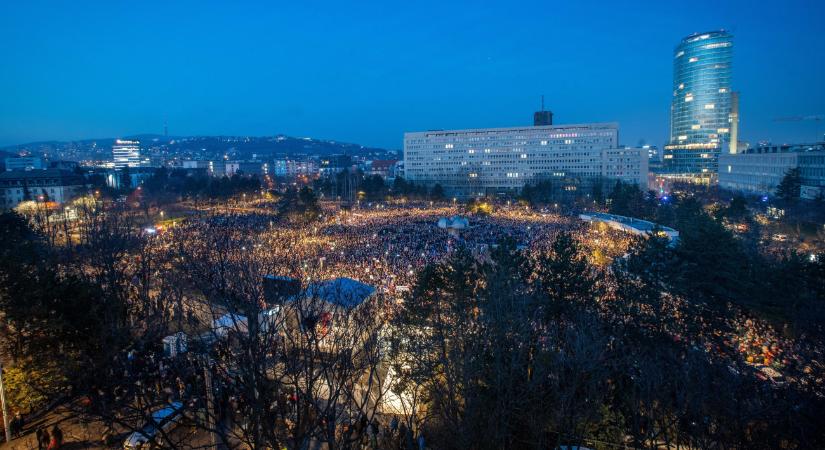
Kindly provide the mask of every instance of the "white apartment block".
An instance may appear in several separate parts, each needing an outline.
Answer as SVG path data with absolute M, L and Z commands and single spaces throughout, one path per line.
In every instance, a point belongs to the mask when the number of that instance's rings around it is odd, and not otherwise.
M 405 133 L 404 142 L 405 177 L 410 181 L 431 186 L 439 182 L 449 195 L 462 197 L 510 192 L 520 189 L 525 184 L 553 178 L 571 178 L 586 179 L 611 178 L 647 186 L 648 150 L 618 148 L 618 125 L 614 123 L 450 130 Z

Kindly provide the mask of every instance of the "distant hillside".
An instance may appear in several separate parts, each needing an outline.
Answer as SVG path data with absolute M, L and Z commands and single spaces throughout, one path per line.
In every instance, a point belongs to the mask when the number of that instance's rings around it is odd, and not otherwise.
M 357 144 L 307 138 L 299 138 L 282 135 L 261 137 L 239 136 L 194 136 L 190 137 L 168 136 L 153 134 L 141 134 L 130 136 L 123 136 L 124 139 L 137 139 L 141 141 L 141 146 L 145 148 L 164 146 L 170 154 L 208 155 L 217 154 L 228 154 L 240 158 L 248 158 L 252 156 L 305 154 L 323 156 L 334 154 L 363 155 L 374 154 L 386 154 L 386 149 L 366 147 Z M 8 151 L 27 150 L 33 152 L 45 152 L 58 151 L 70 148 L 86 148 L 91 147 L 110 148 L 116 138 L 103 138 L 101 139 L 87 139 L 75 141 L 45 141 L 2 147 Z
M 373 153 L 386 153 L 385 149 L 365 147 L 357 144 L 307 138 L 298 138 L 280 135 L 272 137 L 243 137 L 207 136 L 176 139 L 169 143 L 169 151 L 186 153 L 200 150 L 210 153 L 228 153 L 247 158 L 253 154 L 262 155 L 301 154 L 322 156 L 336 154 L 363 155 Z

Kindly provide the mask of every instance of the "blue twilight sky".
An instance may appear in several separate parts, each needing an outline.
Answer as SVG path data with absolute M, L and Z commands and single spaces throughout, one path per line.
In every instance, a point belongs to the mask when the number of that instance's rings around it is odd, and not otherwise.
M 534 2 L 366 1 L 78 1 L 0 0 L 0 145 L 50 139 L 75 139 L 162 132 L 165 120 L 172 135 L 216 134 L 309 136 L 401 149 L 403 132 L 440 128 L 492 127 L 530 124 L 542 93 L 558 124 L 617 120 L 623 145 L 644 141 L 661 146 L 668 137 L 673 48 L 682 37 L 693 32 L 724 28 L 734 33 L 734 89 L 741 91 L 741 137 L 746 140 L 812 141 L 816 134 L 816 122 L 774 122 L 774 117 L 825 114 L 825 0 L 742 1 L 538 1 Z

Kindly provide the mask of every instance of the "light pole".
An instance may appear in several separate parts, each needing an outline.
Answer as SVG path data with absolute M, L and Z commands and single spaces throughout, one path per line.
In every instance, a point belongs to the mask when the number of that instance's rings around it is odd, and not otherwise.
M 4 428 L 5 432 L 6 442 L 10 442 L 12 437 L 10 424 L 8 416 L 8 409 L 6 400 L 5 395 L 5 390 L 3 382 L 2 373 L 2 363 L 0 360 L 0 404 L 2 404 L 2 412 Z
M 210 435 L 210 449 L 217 449 L 217 431 L 216 427 L 220 426 L 215 415 L 215 402 L 212 381 L 211 366 L 210 368 L 211 361 L 208 355 L 203 358 L 204 364 L 204 374 L 206 389 L 207 403 L 206 420 Z

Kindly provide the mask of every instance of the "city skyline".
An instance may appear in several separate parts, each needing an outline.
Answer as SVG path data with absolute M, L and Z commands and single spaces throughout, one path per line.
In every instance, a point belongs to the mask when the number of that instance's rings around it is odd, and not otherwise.
M 167 123 L 170 135 L 291 135 L 327 139 L 400 150 L 404 131 L 528 125 L 542 94 L 557 123 L 619 122 L 622 145 L 650 144 L 662 147 L 668 139 L 673 49 L 686 34 L 724 29 L 737 36 L 732 86 L 741 93 L 740 134 L 741 141 L 808 142 L 821 139 L 814 122 L 775 122 L 775 117 L 820 115 L 825 104 L 825 88 L 816 80 L 825 63 L 811 55 L 824 54 L 825 44 L 807 35 L 825 11 L 825 5 L 803 0 L 776 8 L 761 8 L 742 2 L 692 7 L 703 14 L 686 14 L 674 6 L 645 2 L 620 12 L 602 2 L 548 7 L 537 3 L 509 11 L 502 5 L 479 8 L 461 4 L 441 5 L 434 15 L 435 5 L 395 6 L 366 3 L 353 7 L 329 4 L 312 11 L 298 6 L 271 8 L 255 3 L 232 9 L 211 5 L 148 5 L 132 8 L 97 2 L 68 6 L 37 3 L 9 5 L 0 19 L 0 47 L 16 69 L 0 73 L 0 88 L 5 100 L 0 107 L 0 146 L 45 140 L 69 140 L 162 132 Z M 322 28 L 334 31 L 321 37 Z

